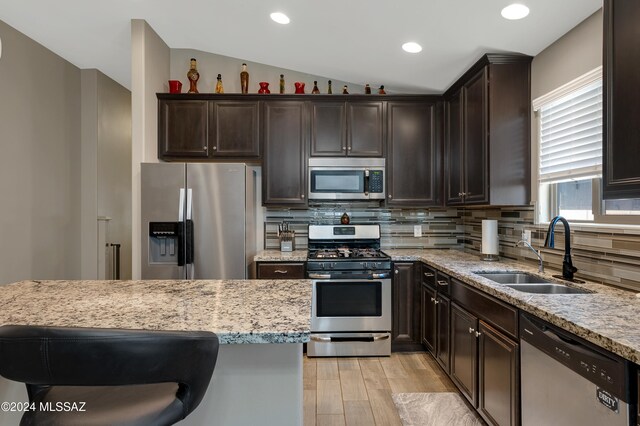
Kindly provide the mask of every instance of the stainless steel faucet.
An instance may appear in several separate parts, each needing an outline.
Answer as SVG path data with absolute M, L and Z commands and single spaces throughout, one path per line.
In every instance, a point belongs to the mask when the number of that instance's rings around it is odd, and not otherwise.
M 562 222 L 564 226 L 565 246 L 565 251 L 562 272 L 562 278 L 569 280 L 574 280 L 574 273 L 577 272 L 577 268 L 573 266 L 570 253 L 571 248 L 570 245 L 570 229 L 568 221 L 561 216 L 556 216 L 551 220 L 545 242 L 544 246 L 548 248 L 554 248 L 554 228 L 558 221 Z
M 539 260 L 539 266 L 538 271 L 543 274 L 544 270 L 543 261 L 540 250 L 537 250 L 532 247 L 530 243 L 524 240 L 519 240 L 515 245 L 516 247 L 520 245 L 520 244 L 525 245 L 535 253 Z

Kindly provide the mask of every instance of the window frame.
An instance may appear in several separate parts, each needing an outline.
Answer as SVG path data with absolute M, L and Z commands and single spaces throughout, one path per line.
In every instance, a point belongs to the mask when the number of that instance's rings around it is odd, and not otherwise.
M 535 211 L 534 224 L 548 224 L 551 218 L 556 216 L 559 210 L 558 206 L 557 183 L 540 183 L 540 157 L 541 129 L 540 108 L 549 103 L 559 99 L 602 78 L 602 66 L 600 66 L 532 101 L 532 108 L 534 124 L 532 127 L 538 132 L 532 140 L 531 149 L 531 168 L 532 174 L 531 179 L 532 185 L 531 192 Z M 592 208 L 593 220 L 586 221 L 582 220 L 571 220 L 577 224 L 584 225 L 611 225 L 621 227 L 625 225 L 640 225 L 640 215 L 623 215 L 605 214 L 604 203 L 602 196 L 602 176 L 592 178 Z M 585 180 L 579 177 L 575 180 Z

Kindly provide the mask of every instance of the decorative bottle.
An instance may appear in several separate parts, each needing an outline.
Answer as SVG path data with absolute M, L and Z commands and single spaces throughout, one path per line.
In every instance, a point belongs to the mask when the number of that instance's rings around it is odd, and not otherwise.
M 190 87 L 188 93 L 199 93 L 197 89 L 197 83 L 199 79 L 199 74 L 197 70 L 197 64 L 195 58 L 190 58 L 190 68 L 187 74 L 188 79 L 190 83 Z
M 285 82 L 284 75 L 282 74 L 280 74 L 279 87 L 279 92 L 280 94 L 284 94 L 285 92 Z
M 349 94 L 348 90 L 347 85 L 344 85 L 343 87 L 342 94 Z
M 320 94 L 320 92 L 317 85 L 317 81 L 314 81 L 314 85 L 311 93 L 314 94 Z
M 371 94 L 371 88 L 369 84 L 366 84 L 365 87 L 365 94 Z
M 331 94 L 332 94 L 332 82 L 330 79 L 328 82 L 328 92 L 326 93 Z
M 379 89 L 378 90 L 378 94 L 384 95 L 385 94 L 386 94 L 384 87 L 384 85 L 381 85 Z
M 218 74 L 217 77 L 217 82 L 215 88 L 215 93 L 220 94 L 224 93 L 224 91 L 222 81 L 221 74 Z
M 243 94 L 247 94 L 248 92 L 249 80 L 249 74 L 247 70 L 247 66 L 244 62 L 242 65 L 242 69 L 240 74 L 241 86 L 241 93 Z

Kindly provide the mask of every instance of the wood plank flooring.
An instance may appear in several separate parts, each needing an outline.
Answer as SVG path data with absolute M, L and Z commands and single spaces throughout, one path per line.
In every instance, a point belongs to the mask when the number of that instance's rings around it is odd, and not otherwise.
M 397 425 L 401 426 L 401 422 L 391 397 L 391 393 L 412 392 L 453 392 L 457 391 L 450 379 L 445 375 L 430 355 L 421 353 L 394 353 L 389 357 L 341 358 L 304 358 L 303 370 L 304 382 L 304 426 L 342 425 Z

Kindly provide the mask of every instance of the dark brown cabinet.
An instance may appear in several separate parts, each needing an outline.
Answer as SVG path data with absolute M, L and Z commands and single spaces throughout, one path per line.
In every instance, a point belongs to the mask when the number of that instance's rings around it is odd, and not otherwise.
M 285 262 L 258 262 L 256 274 L 257 279 L 305 279 L 305 264 L 302 262 L 291 263 Z
M 640 152 L 640 123 L 638 119 L 640 115 L 640 82 L 637 77 L 640 66 L 640 34 L 637 29 L 640 21 L 640 1 L 621 1 L 605 0 L 603 10 L 604 14 L 603 103 L 604 108 L 603 157 L 603 199 L 640 198 L 640 167 L 638 167 L 638 152 Z
M 451 361 L 450 370 L 451 378 L 466 399 L 471 403 L 473 407 L 477 407 L 478 396 L 477 387 L 478 353 L 477 338 L 476 334 L 477 330 L 478 319 L 473 315 L 455 303 L 451 304 Z
M 436 331 L 436 346 L 435 359 L 445 372 L 450 373 L 450 299 L 442 294 L 438 294 L 436 298 L 436 322 L 437 326 Z
M 519 414 L 519 346 L 517 342 L 517 310 L 454 279 L 451 279 L 451 333 L 450 376 L 467 400 L 472 404 L 487 423 L 493 425 L 516 425 L 520 423 Z
M 483 321 L 479 321 L 478 329 L 479 333 L 478 352 L 479 359 L 478 384 L 478 411 L 487 423 L 491 425 L 519 425 L 519 361 L 518 344 Z
M 209 154 L 208 136 L 209 130 L 209 102 L 205 100 L 159 100 L 158 107 L 158 152 L 159 158 L 173 157 L 180 158 L 206 158 Z
M 185 99 L 184 95 L 158 94 L 158 157 L 164 160 L 209 159 L 258 161 L 260 157 L 260 102 L 256 100 L 234 99 L 212 101 L 205 95 L 189 95 L 189 99 Z
M 305 102 L 299 101 L 266 101 L 264 105 L 264 130 L 263 137 L 264 153 L 262 175 L 263 193 L 263 204 L 271 206 L 306 206 L 306 185 L 307 181 L 306 172 L 306 147 L 308 143 L 307 110 Z
M 387 206 L 407 206 L 422 207 L 442 205 L 441 188 L 441 123 L 443 104 L 434 102 L 388 102 L 387 107 Z
M 210 111 L 210 124 L 209 147 L 211 157 L 260 157 L 260 113 L 259 108 L 261 104 L 257 101 L 231 101 L 212 101 Z
M 446 103 L 445 134 L 445 196 L 447 205 L 524 205 L 530 202 L 530 68 L 531 56 L 488 54 L 483 57 L 460 78 L 445 94 Z
M 311 141 L 310 156 L 327 156 L 331 157 L 340 156 L 378 157 L 384 156 L 383 131 L 384 102 L 380 101 L 351 101 L 341 102 L 318 100 L 310 103 L 311 115 Z
M 421 349 L 421 329 L 420 325 L 421 311 L 421 295 L 420 282 L 417 278 L 416 270 L 420 264 L 408 263 L 394 263 L 393 269 L 394 273 L 392 288 L 392 350 L 398 351 L 407 350 L 412 351 Z
M 428 285 L 423 282 L 421 286 L 421 342 L 427 350 L 435 356 L 436 346 L 437 308 L 436 301 L 437 296 L 435 288 Z

